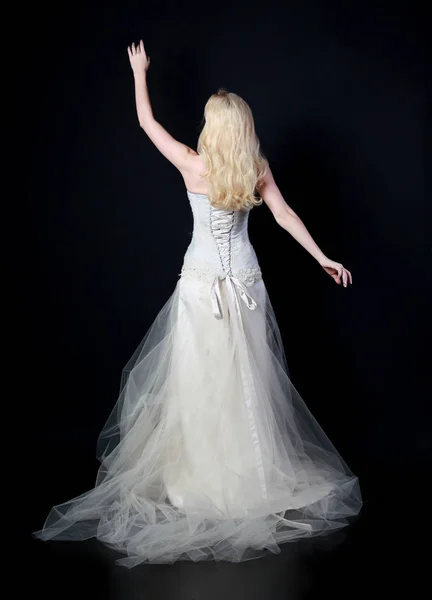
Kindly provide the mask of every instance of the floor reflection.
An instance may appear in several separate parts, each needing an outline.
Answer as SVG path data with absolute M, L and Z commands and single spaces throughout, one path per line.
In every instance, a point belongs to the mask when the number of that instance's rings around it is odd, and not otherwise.
M 359 559 L 359 553 L 365 542 L 365 530 L 361 521 L 334 534 L 283 544 L 279 555 L 273 554 L 241 563 L 204 561 L 196 563 L 188 561 L 178 561 L 172 564 L 143 564 L 130 569 L 117 565 L 115 561 L 123 556 L 93 539 L 86 542 L 43 542 L 33 539 L 32 570 L 39 582 L 43 582 L 44 599 L 55 598 L 82 600 L 190 600 L 299 600 L 328 597 L 346 600 L 347 585 L 351 587 L 354 580 L 361 581 L 360 574 L 365 565 Z
M 314 565 L 320 556 L 321 558 L 343 543 L 347 534 L 338 533 L 320 539 L 299 541 L 282 545 L 282 553 L 240 563 L 216 562 L 207 562 L 196 563 L 180 561 L 171 565 L 145 565 L 136 567 L 130 570 L 117 566 L 113 568 L 110 578 L 110 600 L 146 600 L 150 597 L 154 600 L 223 600 L 247 598 L 249 600 L 303 600 L 314 584 L 316 574 Z

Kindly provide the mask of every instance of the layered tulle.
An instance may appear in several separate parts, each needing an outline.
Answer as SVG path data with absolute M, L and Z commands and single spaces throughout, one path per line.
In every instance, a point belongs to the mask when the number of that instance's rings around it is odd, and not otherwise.
M 277 322 L 263 280 L 254 283 L 247 291 L 257 304 L 253 311 L 245 302 L 241 291 L 229 277 L 220 281 L 220 318 L 214 317 L 208 283 L 192 277 L 180 277 L 174 290 L 123 372 L 120 396 L 99 438 L 97 455 L 102 462 L 94 489 L 52 509 L 42 530 L 34 534 L 43 539 L 85 539 L 94 537 L 126 554 L 119 564 L 131 567 L 142 562 L 173 562 L 177 560 L 214 560 L 242 561 L 261 556 L 264 551 L 279 552 L 279 544 L 301 537 L 320 534 L 345 526 L 349 517 L 357 514 L 362 506 L 358 482 L 309 411 L 290 380 Z

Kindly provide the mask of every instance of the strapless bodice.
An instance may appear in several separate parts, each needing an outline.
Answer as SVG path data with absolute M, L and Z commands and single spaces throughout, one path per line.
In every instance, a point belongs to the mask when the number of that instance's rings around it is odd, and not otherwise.
M 247 285 L 251 285 L 262 277 L 256 254 L 248 236 L 248 220 L 250 210 L 226 210 L 213 207 L 207 195 L 198 193 L 194 193 L 187 190 L 187 192 L 193 215 L 193 229 L 192 238 L 185 254 L 182 274 L 194 274 L 211 282 L 217 274 L 222 280 L 227 275 L 236 277 Z

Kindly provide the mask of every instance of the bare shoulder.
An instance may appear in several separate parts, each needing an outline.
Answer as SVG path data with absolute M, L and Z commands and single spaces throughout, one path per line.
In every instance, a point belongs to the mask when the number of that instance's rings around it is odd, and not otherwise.
M 195 150 L 189 147 L 188 148 L 188 159 L 189 167 L 196 170 L 204 167 L 204 161 L 202 156 L 198 154 Z
M 205 194 L 207 193 L 207 185 L 203 178 L 203 175 L 205 171 L 205 165 L 203 157 L 198 154 L 195 150 L 189 148 L 188 157 L 180 171 L 182 175 L 187 189 L 193 192 Z
M 275 180 L 269 165 L 267 172 L 261 181 L 259 188 L 258 187 L 260 195 L 271 211 L 276 220 L 282 215 L 287 212 L 295 216 L 295 214 L 284 198 Z
M 269 165 L 266 173 L 265 176 L 261 179 L 259 188 L 261 192 L 272 187 L 272 186 L 276 186 L 276 184 L 270 167 Z

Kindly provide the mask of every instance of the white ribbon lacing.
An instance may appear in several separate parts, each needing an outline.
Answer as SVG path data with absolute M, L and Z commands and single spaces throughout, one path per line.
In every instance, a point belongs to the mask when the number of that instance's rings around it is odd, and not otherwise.
M 231 234 L 234 222 L 234 211 L 229 211 L 213 208 L 211 211 L 210 223 L 211 221 L 211 230 L 216 242 L 222 266 L 225 273 L 223 276 L 217 275 L 214 279 L 211 288 L 211 301 L 213 313 L 216 319 L 223 319 L 221 291 L 220 281 L 225 279 L 227 286 L 227 290 L 231 294 L 238 313 L 240 314 L 240 308 L 236 292 L 237 289 L 240 297 L 250 310 L 254 310 L 257 305 L 254 299 L 249 295 L 245 286 L 241 281 L 232 275 L 231 266 Z
M 213 314 L 216 319 L 223 319 L 221 288 L 220 281 L 225 280 L 227 284 L 227 290 L 231 294 L 238 312 L 240 312 L 240 307 L 237 301 L 236 290 L 237 290 L 241 298 L 249 310 L 253 310 L 257 307 L 257 303 L 250 295 L 247 290 L 245 285 L 238 279 L 231 275 L 227 274 L 223 276 L 218 275 L 215 277 L 211 286 L 211 302 Z

